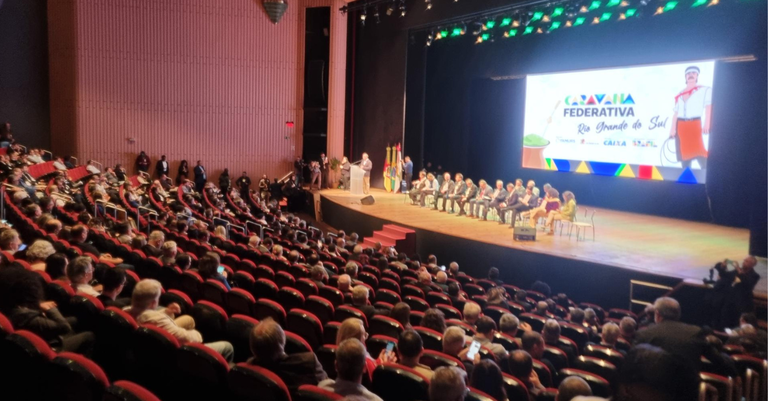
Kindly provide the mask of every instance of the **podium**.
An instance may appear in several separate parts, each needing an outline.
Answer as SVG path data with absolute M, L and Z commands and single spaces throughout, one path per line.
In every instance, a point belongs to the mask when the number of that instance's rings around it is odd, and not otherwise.
M 350 168 L 350 193 L 354 195 L 363 195 L 363 179 L 365 172 L 363 169 L 356 165 L 352 165 Z

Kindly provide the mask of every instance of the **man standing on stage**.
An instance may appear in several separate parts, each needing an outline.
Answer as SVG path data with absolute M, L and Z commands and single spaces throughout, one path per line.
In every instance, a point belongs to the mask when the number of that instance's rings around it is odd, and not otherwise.
M 316 161 L 312 161 L 310 164 L 311 181 L 310 182 L 310 191 L 316 183 L 318 189 L 322 189 L 322 180 L 321 167 L 320 163 Z
M 362 155 L 362 161 L 360 166 L 365 172 L 363 179 L 363 190 L 364 194 L 368 194 L 370 189 L 370 174 L 372 167 L 372 163 L 369 158 L 368 154 L 364 152 Z
M 700 69 L 694 65 L 685 69 L 686 87 L 675 98 L 675 104 L 670 133 L 670 138 L 676 138 L 678 158 L 684 168 L 690 168 L 692 160 L 697 160 L 701 170 L 705 169 L 708 155 L 703 142 L 703 134 L 709 134 L 711 121 L 711 111 L 712 91 L 710 87 L 697 85 Z M 704 121 L 702 125 L 702 116 Z
M 320 158 L 322 182 L 322 189 L 326 189 L 330 187 L 329 180 L 329 161 L 327 156 L 323 153 L 321 153 Z
M 400 162 L 403 164 L 403 168 L 404 180 L 406 184 L 406 191 L 409 191 L 411 188 L 411 183 L 413 175 L 413 163 L 409 156 L 405 156 L 405 158 Z
M 303 175 L 304 161 L 299 155 L 294 162 L 294 174 L 295 178 L 296 186 L 300 188 L 303 186 L 304 179 Z
M 448 201 L 448 198 L 452 193 L 456 184 L 451 180 L 450 172 L 445 172 L 443 175 L 443 181 L 435 195 L 435 203 L 434 210 L 438 210 L 438 201 L 441 197 L 443 200 L 443 210 L 445 210 L 446 205 Z

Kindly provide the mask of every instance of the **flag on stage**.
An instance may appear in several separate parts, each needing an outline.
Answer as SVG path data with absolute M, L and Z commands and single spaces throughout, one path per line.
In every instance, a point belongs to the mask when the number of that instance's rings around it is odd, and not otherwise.
M 386 150 L 386 155 L 383 172 L 384 182 L 384 186 L 387 192 L 392 192 L 394 188 L 393 187 L 394 181 L 391 175 L 390 160 L 393 148 L 387 145 Z
M 395 164 L 395 188 L 394 192 L 397 192 L 401 190 L 402 165 L 401 160 L 402 154 L 401 149 L 401 145 L 399 142 L 396 147 L 396 160 L 393 154 L 393 159 L 395 159 L 394 166 Z

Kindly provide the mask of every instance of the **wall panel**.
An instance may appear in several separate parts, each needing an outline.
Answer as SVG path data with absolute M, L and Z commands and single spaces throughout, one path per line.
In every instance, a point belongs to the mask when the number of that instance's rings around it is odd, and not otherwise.
M 270 22 L 259 0 L 49 0 L 49 41 L 53 151 L 58 154 L 73 154 L 111 165 L 119 162 L 132 167 L 138 151 L 145 150 L 155 162 L 164 153 L 171 161 L 173 176 L 180 160 L 202 160 L 212 180 L 227 166 L 234 175 L 246 170 L 253 178 L 264 173 L 278 177 L 290 170 L 293 158 L 301 152 L 303 73 L 304 12 L 306 6 L 333 6 L 338 10 L 340 0 L 293 1 L 278 25 Z M 329 127 L 333 124 L 335 142 L 342 143 L 343 135 L 346 24 L 335 10 L 332 14 L 332 52 L 342 59 L 331 63 L 331 100 L 340 110 L 329 111 Z M 286 121 L 296 122 L 293 128 L 286 127 Z

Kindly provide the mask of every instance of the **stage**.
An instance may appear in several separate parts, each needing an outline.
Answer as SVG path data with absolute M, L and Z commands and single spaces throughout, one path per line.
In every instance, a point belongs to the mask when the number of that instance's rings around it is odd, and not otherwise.
M 334 227 L 357 231 L 362 236 L 369 236 L 384 223 L 394 223 L 417 230 L 417 247 L 423 260 L 429 251 L 437 255 L 439 264 L 446 264 L 455 259 L 463 266 L 478 264 L 484 267 L 468 266 L 482 270 L 493 264 L 499 267 L 504 277 L 504 261 L 517 266 L 508 270 L 507 276 L 530 281 L 536 279 L 553 280 L 543 276 L 561 274 L 553 269 L 519 269 L 520 262 L 541 266 L 562 263 L 563 259 L 601 267 L 599 274 L 621 274 L 629 280 L 646 280 L 665 285 L 673 286 L 684 280 L 700 283 L 716 261 L 727 258 L 740 261 L 748 254 L 749 230 L 743 229 L 595 208 L 596 241 L 591 241 L 591 231 L 586 234 L 587 241 L 577 241 L 574 234 L 570 239 L 567 234 L 548 236 L 539 230 L 536 242 L 519 242 L 513 240 L 512 229 L 495 221 L 480 221 L 410 205 L 403 194 L 391 194 L 383 190 L 371 189 L 376 201 L 374 205 L 364 206 L 358 201 L 361 197 L 339 190 L 324 190 L 320 192 L 323 219 Z M 766 294 L 766 266 L 761 262 L 757 270 L 761 277 L 755 293 Z M 577 218 L 584 221 L 584 210 L 594 208 L 580 204 Z M 514 251 L 509 253 L 495 247 L 505 248 Z M 533 256 L 550 256 L 539 260 Z

